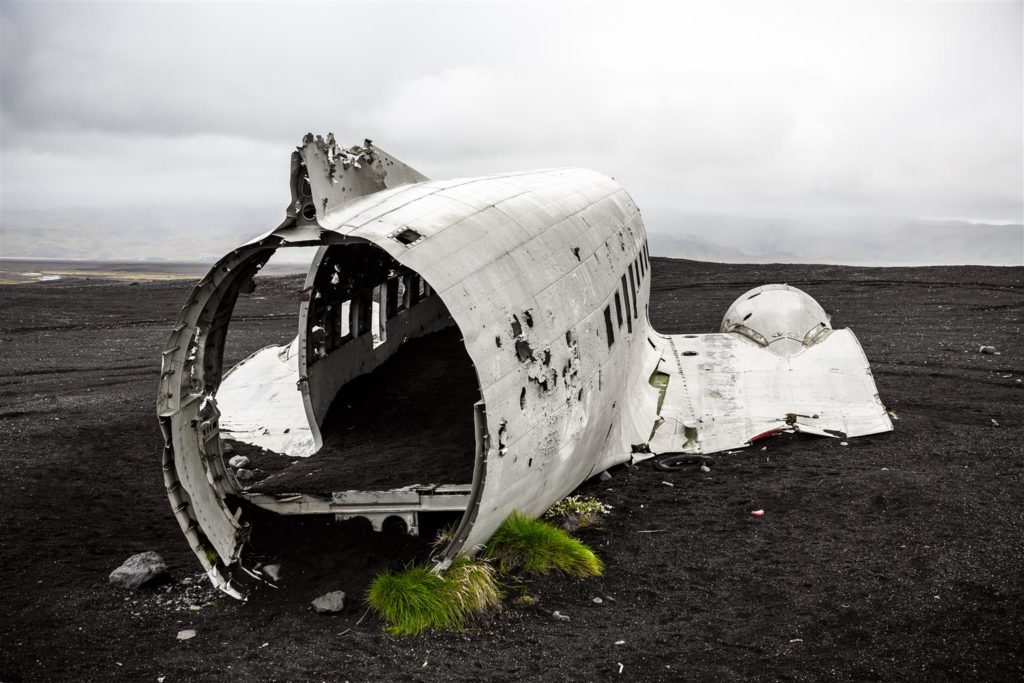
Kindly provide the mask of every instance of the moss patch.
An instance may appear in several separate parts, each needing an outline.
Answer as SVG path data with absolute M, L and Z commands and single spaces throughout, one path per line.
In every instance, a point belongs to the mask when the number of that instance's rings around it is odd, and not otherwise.
M 603 521 L 602 517 L 611 511 L 611 506 L 607 505 L 592 497 L 569 496 L 556 503 L 543 515 L 545 519 L 556 523 L 567 532 L 572 533 L 582 528 L 600 526 Z

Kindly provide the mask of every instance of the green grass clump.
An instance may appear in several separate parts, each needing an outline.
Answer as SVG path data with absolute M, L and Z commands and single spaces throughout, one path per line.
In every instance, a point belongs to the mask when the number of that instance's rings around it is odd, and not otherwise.
M 528 517 L 516 511 L 509 516 L 484 548 L 483 556 L 495 561 L 502 573 L 518 570 L 533 574 L 544 574 L 554 571 L 576 576 L 599 576 L 603 570 L 603 563 L 586 545 L 571 537 L 563 530 L 549 523 Z
M 501 592 L 495 579 L 493 568 L 484 561 L 467 558 L 456 559 L 443 575 L 434 574 L 425 566 L 414 566 L 399 572 L 386 571 L 374 579 L 367 594 L 367 602 L 388 623 L 387 632 L 393 635 L 416 635 L 427 630 L 461 630 L 472 620 L 500 607 Z

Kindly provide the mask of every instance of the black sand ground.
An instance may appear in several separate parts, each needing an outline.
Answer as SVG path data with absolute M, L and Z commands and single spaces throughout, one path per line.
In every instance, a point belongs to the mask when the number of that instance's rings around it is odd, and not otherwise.
M 1024 388 L 1024 269 L 974 268 L 873 269 L 797 265 L 727 266 L 654 258 L 652 320 L 662 332 L 711 331 L 733 299 L 757 284 L 785 281 L 809 291 L 833 314 L 833 323 L 855 329 L 871 361 L 882 397 L 899 418 L 894 433 L 850 441 L 789 437 L 718 459 L 711 473 L 661 473 L 649 465 L 614 470 L 611 483 L 587 482 L 581 490 L 615 506 L 604 528 L 583 534 L 607 562 L 606 576 L 595 580 L 542 579 L 532 583 L 538 607 L 509 607 L 485 629 L 412 638 L 387 637 L 358 602 L 369 574 L 413 550 L 409 541 L 334 529 L 332 542 L 303 546 L 304 531 L 295 533 L 296 550 L 285 558 L 284 588 L 259 592 L 245 605 L 223 598 L 196 611 L 175 609 L 190 592 L 180 583 L 198 567 L 179 532 L 163 492 L 154 404 L 160 349 L 188 289 L 180 283 L 54 282 L 0 288 L 0 680 L 346 680 L 359 681 L 824 679 L 1021 680 L 1024 676 Z M 260 345 L 283 341 L 294 334 L 295 279 L 268 279 L 240 304 L 232 361 Z M 131 594 L 109 587 L 105 577 L 128 555 L 145 550 L 161 552 L 179 583 Z M 347 589 L 351 606 L 337 618 L 314 615 L 307 602 L 320 591 Z M 1001 356 L 978 354 L 980 344 L 996 345 Z M 175 640 L 181 628 L 196 628 L 195 639 Z M 549 617 L 552 609 L 572 617 L 567 623 Z

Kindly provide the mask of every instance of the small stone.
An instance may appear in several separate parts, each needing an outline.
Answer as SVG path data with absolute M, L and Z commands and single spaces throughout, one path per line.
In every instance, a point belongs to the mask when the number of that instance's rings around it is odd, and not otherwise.
M 848 442 L 844 441 L 841 441 L 839 445 L 845 447 L 849 445 Z
M 263 573 L 272 581 L 276 583 L 279 581 L 281 572 L 281 564 L 272 564 L 270 565 L 265 565 L 262 569 Z
M 235 449 L 230 443 L 222 441 L 221 443 L 222 447 L 222 451 L 224 455 L 230 455 L 234 453 Z
M 570 621 L 570 617 L 566 615 L 561 614 L 558 610 L 552 612 L 552 617 L 558 620 L 567 622 Z
M 614 643 L 617 646 L 623 645 L 627 642 L 624 640 L 619 640 Z
M 712 470 L 708 466 L 702 464 L 700 467 L 700 471 L 704 473 L 708 473 Z
M 603 604 L 603 599 L 599 597 L 594 597 L 592 601 L 596 604 Z
M 607 471 L 602 471 L 599 476 L 600 481 L 606 482 L 612 480 L 613 476 Z
M 135 589 L 160 576 L 166 575 L 167 567 L 160 555 L 152 551 L 147 551 L 130 557 L 109 575 L 109 582 L 116 586 L 129 589 Z
M 179 631 L 178 632 L 176 638 L 183 641 L 188 640 L 195 637 L 197 634 L 196 630 L 192 629 L 184 629 Z
M 993 346 L 983 345 L 979 347 L 979 352 L 983 354 L 993 355 L 997 353 L 997 349 Z
M 250 465 L 250 460 L 246 456 L 240 455 L 236 455 L 231 457 L 229 461 L 229 466 L 236 469 L 246 468 Z
M 330 614 L 341 612 L 344 608 L 345 593 L 342 591 L 333 591 L 320 596 L 312 601 L 313 608 L 317 613 Z
M 236 470 L 236 478 L 243 482 L 247 482 L 252 481 L 255 475 L 254 475 L 253 471 L 244 468 Z

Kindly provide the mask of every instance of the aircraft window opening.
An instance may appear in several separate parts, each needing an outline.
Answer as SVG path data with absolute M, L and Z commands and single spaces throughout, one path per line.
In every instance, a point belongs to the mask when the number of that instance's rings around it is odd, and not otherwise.
M 614 343 L 614 332 L 610 310 L 610 306 L 606 306 L 604 309 L 604 315 L 606 330 L 607 344 L 610 349 Z
M 337 305 L 335 310 L 336 314 L 334 327 L 334 331 L 336 335 L 335 341 L 336 347 L 350 340 L 352 336 L 351 323 L 351 300 L 346 300 Z
M 632 294 L 632 298 L 634 317 L 638 317 L 638 310 L 636 298 L 636 286 L 634 276 L 634 270 L 631 264 L 628 269 L 629 276 L 630 288 Z
M 385 314 L 386 320 L 393 319 L 398 313 L 401 300 L 399 292 L 400 282 L 401 277 L 389 277 L 386 282 L 386 299 Z
M 387 304 L 386 286 L 379 284 L 373 288 L 372 292 L 371 307 L 371 331 L 374 349 L 375 348 L 386 341 L 386 321 L 387 319 L 385 315 Z
M 615 297 L 615 302 L 616 314 L 618 326 L 621 329 L 623 322 L 622 304 L 621 303 L 620 293 L 616 290 Z
M 625 317 L 627 324 L 628 331 L 632 333 L 632 318 L 630 306 L 630 300 L 628 290 L 626 284 L 626 278 L 624 274 L 621 279 L 622 283 L 622 295 L 625 300 Z M 621 325 L 621 318 L 620 320 L 620 327 Z

